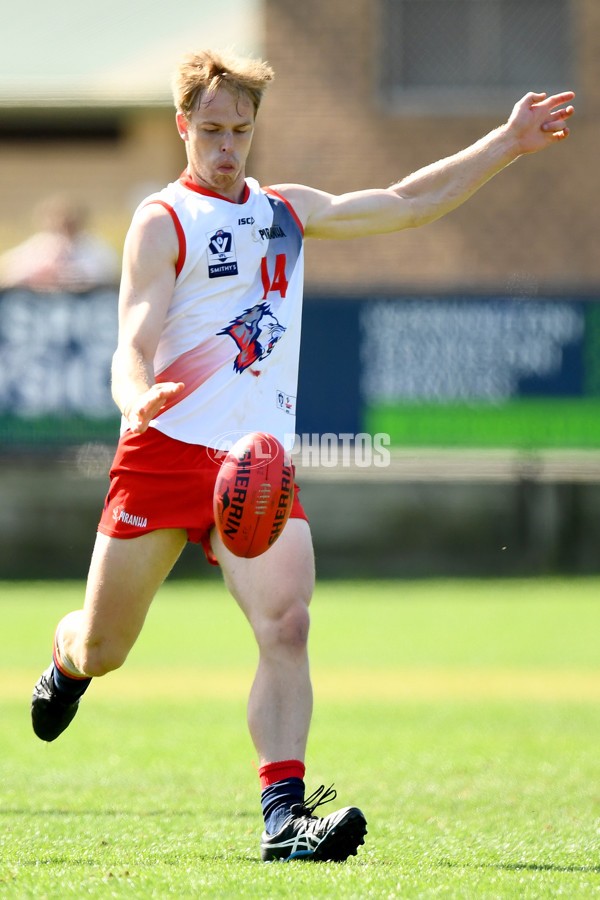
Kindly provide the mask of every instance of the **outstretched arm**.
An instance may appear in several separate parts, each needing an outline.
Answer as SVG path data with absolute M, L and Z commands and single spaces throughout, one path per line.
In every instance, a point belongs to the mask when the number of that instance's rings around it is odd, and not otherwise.
M 523 154 L 532 153 L 565 139 L 569 133 L 567 122 L 574 112 L 573 106 L 567 104 L 575 97 L 572 91 L 548 97 L 544 94 L 529 93 L 516 104 L 507 122 L 464 150 L 419 170 L 388 189 L 378 189 L 349 193 L 338 196 L 297 185 L 285 185 L 276 187 L 292 204 L 305 225 L 306 237 L 341 239 L 395 231 L 428 223 L 444 215 L 460 205 L 496 174 Z

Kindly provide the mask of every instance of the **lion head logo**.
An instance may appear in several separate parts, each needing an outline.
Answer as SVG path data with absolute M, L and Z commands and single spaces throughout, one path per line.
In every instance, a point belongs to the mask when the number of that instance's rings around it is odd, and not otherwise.
M 228 334 L 235 342 L 239 350 L 233 364 L 236 372 L 240 373 L 256 362 L 267 357 L 286 330 L 278 321 L 272 313 L 268 304 L 264 302 L 246 310 L 239 316 L 231 321 L 219 334 Z

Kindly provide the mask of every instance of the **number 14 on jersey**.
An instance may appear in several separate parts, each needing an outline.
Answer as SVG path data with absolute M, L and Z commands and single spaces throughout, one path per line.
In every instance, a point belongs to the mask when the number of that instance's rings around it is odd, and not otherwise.
M 278 254 L 275 258 L 274 267 L 274 271 L 269 273 L 268 261 L 266 256 L 261 259 L 261 276 L 264 293 L 262 299 L 265 300 L 270 292 L 278 291 L 283 299 L 285 298 L 288 286 L 288 282 L 286 276 L 286 254 Z

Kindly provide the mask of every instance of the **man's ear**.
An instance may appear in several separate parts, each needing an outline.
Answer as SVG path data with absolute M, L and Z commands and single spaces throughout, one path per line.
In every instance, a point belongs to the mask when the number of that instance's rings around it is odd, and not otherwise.
M 189 140 L 188 128 L 188 124 L 185 117 L 182 113 L 178 112 L 176 114 L 176 122 L 179 133 L 183 140 Z

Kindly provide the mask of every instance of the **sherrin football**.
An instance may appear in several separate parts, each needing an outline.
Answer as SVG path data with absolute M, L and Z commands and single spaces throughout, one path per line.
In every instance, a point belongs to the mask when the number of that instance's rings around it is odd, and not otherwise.
M 291 511 L 294 487 L 292 467 L 290 459 L 279 440 L 272 435 L 261 432 L 253 432 L 238 440 L 227 453 L 220 468 L 215 487 L 213 505 L 216 526 L 225 546 L 236 556 L 250 558 L 259 556 L 275 543 L 282 532 Z

